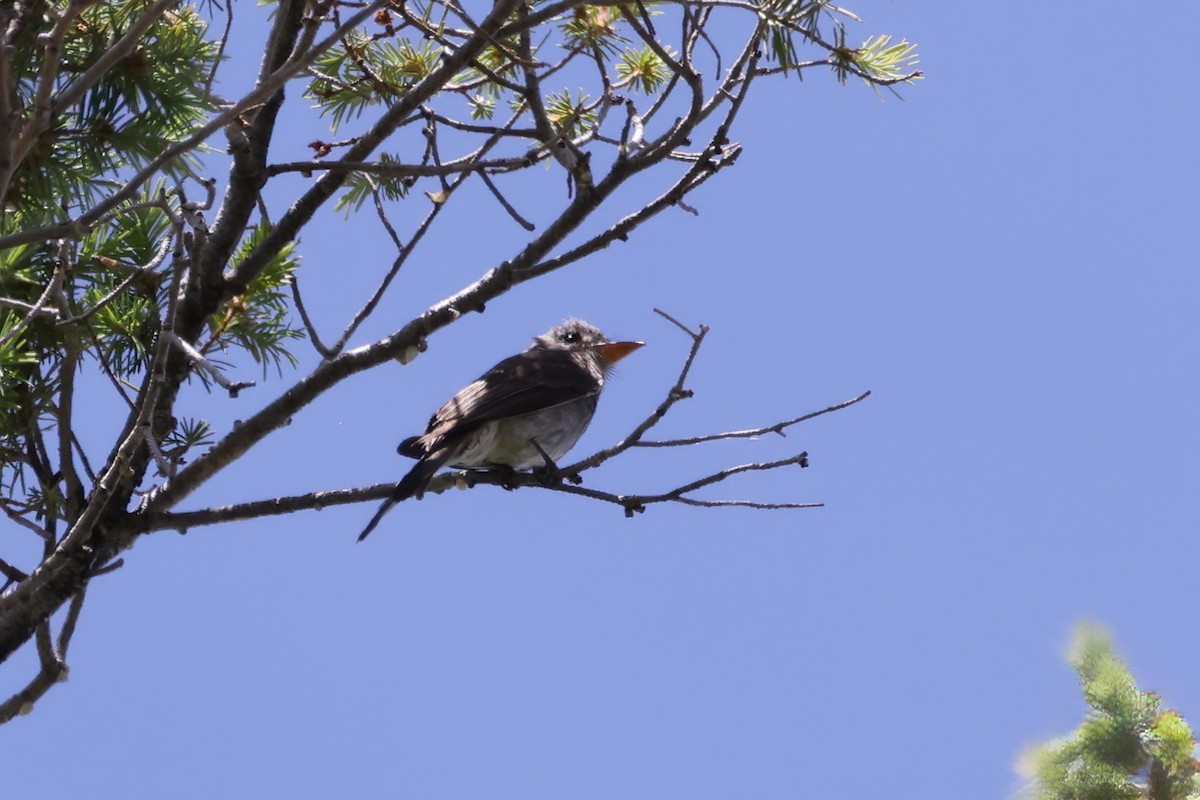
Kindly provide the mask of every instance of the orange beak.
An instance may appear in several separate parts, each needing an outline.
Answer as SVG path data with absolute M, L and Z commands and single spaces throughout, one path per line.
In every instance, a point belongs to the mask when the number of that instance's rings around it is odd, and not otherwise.
M 594 345 L 593 349 L 601 355 L 610 366 L 634 351 L 644 346 L 645 342 L 635 341 L 625 341 L 623 342 L 610 342 Z

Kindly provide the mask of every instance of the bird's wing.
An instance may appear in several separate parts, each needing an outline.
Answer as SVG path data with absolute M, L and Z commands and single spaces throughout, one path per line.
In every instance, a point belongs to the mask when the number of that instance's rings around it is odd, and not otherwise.
M 599 376 L 584 368 L 567 351 L 543 350 L 534 353 L 527 351 L 504 360 L 459 392 L 433 415 L 424 435 L 405 440 L 398 449 L 401 454 L 418 458 L 441 447 L 448 436 L 459 437 L 489 422 L 552 407 L 598 393 L 602 385 Z

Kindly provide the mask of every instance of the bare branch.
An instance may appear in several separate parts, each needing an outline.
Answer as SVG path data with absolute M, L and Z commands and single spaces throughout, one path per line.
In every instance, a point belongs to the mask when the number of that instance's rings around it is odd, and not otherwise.
M 65 664 L 53 657 L 52 650 L 49 660 L 43 658 L 38 674 L 22 689 L 0 704 L 0 724 L 6 723 L 17 716 L 27 714 L 32 710 L 35 703 L 51 688 L 64 677 L 67 669 Z M 43 642 L 49 639 L 48 625 L 44 623 L 37 628 L 37 639 L 39 643 L 39 654 L 44 652 Z
M 189 343 L 170 330 L 164 330 L 161 335 L 169 342 L 185 354 L 192 363 L 211 377 L 218 385 L 227 390 L 231 398 L 236 398 L 242 389 L 253 387 L 257 384 L 253 381 L 239 382 L 235 383 L 226 378 L 220 369 Z
M 142 428 L 143 440 L 149 449 L 152 457 L 157 465 L 158 471 L 161 476 L 168 477 L 174 474 L 174 469 L 172 461 L 168 459 L 162 451 L 154 434 L 152 425 L 148 424 Z
M 290 288 L 297 311 L 308 334 L 309 341 L 320 355 L 324 358 L 330 358 L 335 353 L 323 344 L 307 311 L 302 299 L 297 275 L 293 274 L 290 281 Z
M 686 379 L 710 328 L 704 325 L 699 326 L 698 332 L 694 332 L 663 311 L 655 308 L 656 312 L 685 332 L 692 340 L 691 346 L 673 386 L 669 389 L 665 398 L 650 414 L 616 445 L 602 450 L 562 470 L 566 474 L 576 474 L 581 471 L 597 466 L 631 448 L 652 428 L 661 421 L 676 403 L 684 399 L 690 399 L 693 395 L 692 391 L 685 388 Z
M 189 528 L 388 497 L 394 482 L 176 512 L 194 492 L 339 382 L 392 360 L 408 363 L 434 345 L 436 333 L 525 282 L 562 269 L 620 240 L 669 207 L 695 214 L 691 192 L 735 162 L 741 149 L 729 136 L 753 80 L 785 68 L 760 65 L 764 31 L 788 22 L 752 0 L 690 0 L 658 7 L 652 19 L 640 0 L 596 0 L 611 13 L 595 13 L 596 38 L 574 26 L 581 0 L 496 0 L 478 23 L 457 0 L 420 8 L 387 1 L 292 0 L 277 9 L 254 88 L 232 103 L 221 102 L 186 138 L 138 156 L 91 202 L 72 197 L 27 218 L 60 220 L 33 231 L 7 225 L 0 246 L 59 240 L 63 253 L 48 286 L 25 284 L 0 301 L 18 327 L 5 340 L 37 333 L 43 359 L 20 365 L 49 392 L 17 391 L 17 446 L 4 445 L 4 465 L 14 464 L 25 502 L 0 500 L 5 515 L 42 538 L 43 561 L 27 573 L 0 559 L 0 660 L 34 637 L 41 669 L 25 689 L 0 705 L 0 721 L 28 708 L 61 676 L 89 579 L 121 566 L 119 553 L 144 532 Z M 224 434 L 190 465 L 167 446 L 186 377 L 198 373 L 236 395 L 239 389 L 207 355 L 216 314 L 305 232 L 315 215 L 350 180 L 371 184 L 376 214 L 396 249 L 381 278 L 367 281 L 360 306 L 331 347 L 322 343 L 296 280 L 291 281 L 292 303 L 322 361 Z M 686 385 L 708 330 L 656 312 L 690 338 L 677 375 L 660 403 L 620 441 L 561 470 L 549 463 L 543 473 L 447 472 L 434 477 L 429 492 L 481 485 L 545 488 L 613 504 L 631 516 L 656 503 L 761 509 L 810 508 L 821 504 L 699 497 L 735 475 L 808 465 L 806 453 L 739 464 L 630 495 L 581 484 L 580 474 L 637 447 L 677 447 L 787 433 L 797 424 L 862 401 L 869 393 L 824 409 L 752 429 L 652 441 L 648 432 L 693 391 Z M 461 288 L 370 344 L 349 344 L 398 279 L 446 203 L 475 174 L 526 235 Z M 98 62 L 29 64 L 31 37 L 0 44 L 0 178 L 14 170 L 38 122 L 54 121 L 99 84 Z M 345 142 L 315 142 L 316 160 L 272 163 L 288 80 L 312 74 L 346 98 L 318 97 L 322 110 L 363 114 L 363 122 Z M 120 434 L 102 446 L 110 456 L 95 474 L 72 428 L 76 368 L 96 364 L 129 406 Z M 205 198 L 189 203 L 182 188 L 140 199 L 148 180 L 222 129 L 229 140 L 230 169 L 226 192 L 209 228 L 203 213 L 215 205 L 216 181 L 204 179 Z M 170 222 L 165 239 L 133 242 L 139 256 L 126 255 L 105 226 L 83 246 L 110 254 L 98 257 L 107 289 L 99 290 L 92 269 L 71 270 L 69 247 L 95 227 L 143 222 L 124 215 L 145 208 L 159 208 Z M 525 171 L 552 158 L 565 168 L 542 170 L 568 187 L 556 210 L 525 218 L 500 175 Z M 65 0 L 38 19 L 37 49 L 71 46 L 70 19 L 94 0 Z M 714 8 L 748 10 L 748 38 L 725 60 L 707 30 Z M 797 27 L 827 58 L 786 67 L 834 66 L 840 78 L 858 73 L 840 33 L 836 47 Z M 398 230 L 381 186 L 409 188 L 417 215 Z M 137 288 L 137 329 L 122 343 L 109 318 Z M 270 179 L 297 172 L 310 179 L 273 224 L 265 206 L 296 181 Z M 656 54 L 645 66 L 617 65 L 610 44 L 624 44 Z M 488 117 L 507 104 L 512 114 L 503 124 L 452 119 L 465 98 L 475 116 Z M 367 48 L 397 38 L 396 18 L 419 45 L 376 55 Z M 178 0 L 147 0 L 133 23 L 149 26 Z M 417 121 L 425 125 L 424 147 L 381 156 L 386 142 L 409 148 Z M 352 41 L 347 35 L 378 10 L 381 30 Z M 347 61 L 317 72 L 315 59 L 335 45 Z M 138 43 L 126 33 L 102 61 L 108 65 Z M 0 36 L 12 37 L 13 12 L 0 2 Z M 557 93 L 579 76 L 587 82 L 576 101 Z M 215 86 L 216 64 L 195 76 L 205 94 Z M 651 89 L 642 110 L 617 93 Z M 230 41 L 234 13 L 227 7 L 218 52 Z M 667 173 L 656 187 L 639 177 L 664 165 Z M 266 232 L 248 253 L 237 249 L 259 227 Z M 67 619 L 55 640 L 49 620 L 65 609 Z M 139 388 L 129 383 L 129 353 L 141 375 Z M 431 207 L 421 209 L 420 188 L 430 188 Z M 143 359 L 150 327 L 158 339 Z M 167 480 L 153 488 L 155 465 Z M 85 492 L 77 468 L 94 484 Z
M 268 176 L 292 172 L 310 173 L 317 171 L 350 172 L 379 175 L 390 178 L 411 177 L 443 177 L 486 169 L 497 170 L 509 170 L 530 166 L 534 161 L 526 156 L 487 160 L 480 160 L 475 152 L 466 157 L 438 164 L 404 164 L 392 162 L 307 161 L 276 164 L 267 167 Z
M 536 230 L 536 226 L 522 217 L 498 189 L 485 171 L 481 170 L 477 173 L 483 182 L 497 200 L 511 217 L 522 227 L 527 231 L 531 232 Z
M 216 51 L 211 68 L 204 84 L 204 93 L 205 97 L 211 97 L 211 92 L 216 76 L 217 71 L 224 59 L 224 55 L 232 27 L 234 18 L 232 2 L 225 2 L 226 19 L 223 31 L 218 41 Z
M 781 509 L 802 509 L 823 507 L 824 503 L 785 503 L 742 500 L 708 500 L 690 497 L 689 493 L 724 480 L 730 476 L 750 471 L 768 471 L 794 465 L 808 467 L 807 452 L 788 458 L 770 462 L 745 464 L 720 470 L 663 493 L 648 495 L 623 495 L 580 485 L 572 481 L 548 483 L 535 475 L 519 474 L 515 476 L 482 472 L 455 473 L 458 485 L 467 488 L 482 484 L 499 485 L 509 489 L 526 486 L 585 497 L 620 506 L 628 517 L 644 512 L 649 505 L 661 503 L 676 503 L 700 507 L 741 507 L 766 510 Z M 431 491 L 436 491 L 431 483 Z
M 33 317 L 46 318 L 52 320 L 58 319 L 58 313 L 56 310 L 47 308 L 17 300 L 13 298 L 0 297 L 0 308 L 10 308 L 14 310 L 23 312 Z
M 623 495 L 583 486 L 579 475 L 640 444 L 644 433 L 657 424 L 678 401 L 693 396 L 684 385 L 709 328 L 702 324 L 695 332 L 663 310 L 654 310 L 690 337 L 692 344 L 676 379 L 663 402 L 617 445 L 600 451 L 558 471 L 554 476 L 506 471 L 462 471 L 439 474 L 429 485 L 426 494 L 440 494 L 451 488 L 472 488 L 478 485 L 500 485 L 509 490 L 526 486 L 582 496 L 622 506 L 628 516 L 644 511 L 647 506 L 658 503 L 677 503 L 700 507 L 741 507 L 757 509 L 794 509 L 822 507 L 821 503 L 772 502 L 743 500 L 713 500 L 691 497 L 691 493 L 744 472 L 777 470 L 788 466 L 808 467 L 808 452 L 775 461 L 748 463 L 719 470 L 657 494 Z M 381 499 L 389 496 L 395 488 L 394 481 L 361 488 L 319 491 L 188 512 L 153 511 L 144 515 L 139 524 L 140 532 L 170 529 L 183 531 L 196 527 Z M 868 396 L 868 392 L 857 398 L 766 429 L 785 427 L 852 405 Z M 719 438 L 738 438 L 735 432 L 729 436 L 695 437 L 694 444 Z
M 87 583 L 77 593 L 72 599 L 57 640 L 57 649 L 59 658 L 65 660 L 70 643 L 73 637 L 86 594 Z
M 376 208 L 381 220 L 399 251 L 388 272 L 367 302 L 346 327 L 338 340 L 331 349 L 332 354 L 340 353 L 358 328 L 376 308 L 397 274 L 443 209 L 454 192 L 472 173 L 463 172 L 457 175 L 451 183 L 445 184 L 440 202 L 434 202 L 423 220 L 407 243 L 402 244 L 388 221 L 376 192 L 375 198 Z M 496 145 L 503 135 L 499 131 L 492 134 L 473 155 L 480 158 Z M 519 118 L 519 114 L 515 114 L 510 117 L 509 124 L 513 123 Z
M 10 520 L 27 529 L 33 532 L 42 539 L 47 542 L 51 542 L 52 538 L 51 533 L 46 529 L 25 518 L 15 511 L 9 508 L 7 503 L 2 503 L 0 508 Z
M 752 439 L 770 433 L 786 436 L 785 430 L 789 427 L 825 414 L 848 407 L 862 401 L 872 394 L 869 390 L 851 399 L 793 419 L 754 429 L 724 432 L 694 437 L 666 440 L 645 440 L 637 442 L 634 446 L 648 448 L 686 446 L 707 442 L 727 439 L 748 438 Z
M 72 450 L 75 379 L 82 351 L 77 331 L 68 331 L 63 339 L 63 358 L 59 367 L 60 379 L 57 419 L 58 461 L 64 488 L 63 494 L 68 521 L 73 520 L 83 502 L 84 488 L 76 472 Z M 64 302 L 63 308 L 65 314 L 68 310 Z
M 0 559 L 0 572 L 6 579 L 5 588 L 12 583 L 18 582 L 27 578 L 28 574 L 13 566 L 3 559 Z
M 238 521 L 292 513 L 303 510 L 319 510 L 328 507 L 382 499 L 394 489 L 394 481 L 361 488 L 317 491 L 304 494 L 243 503 L 185 512 L 159 512 L 145 515 L 140 522 L 140 531 L 174 530 L 185 532 L 192 528 L 234 521 Z M 451 476 L 438 476 L 445 479 Z

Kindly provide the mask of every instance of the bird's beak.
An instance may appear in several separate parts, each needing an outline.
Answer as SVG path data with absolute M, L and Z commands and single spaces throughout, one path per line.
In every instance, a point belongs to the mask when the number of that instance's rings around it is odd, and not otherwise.
M 626 341 L 622 342 L 610 342 L 594 345 L 593 349 L 599 353 L 609 365 L 615 364 L 616 362 L 638 349 L 642 347 L 646 343 L 639 341 Z

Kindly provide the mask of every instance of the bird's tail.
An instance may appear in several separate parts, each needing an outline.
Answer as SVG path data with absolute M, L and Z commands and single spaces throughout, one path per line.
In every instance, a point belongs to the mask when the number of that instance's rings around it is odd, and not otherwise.
M 365 539 L 377 526 L 387 512 L 396 504 L 410 497 L 421 498 L 425 489 L 435 473 L 454 455 L 455 448 L 445 448 L 418 461 L 413 467 L 396 485 L 391 495 L 384 501 L 358 537 L 358 541 Z

